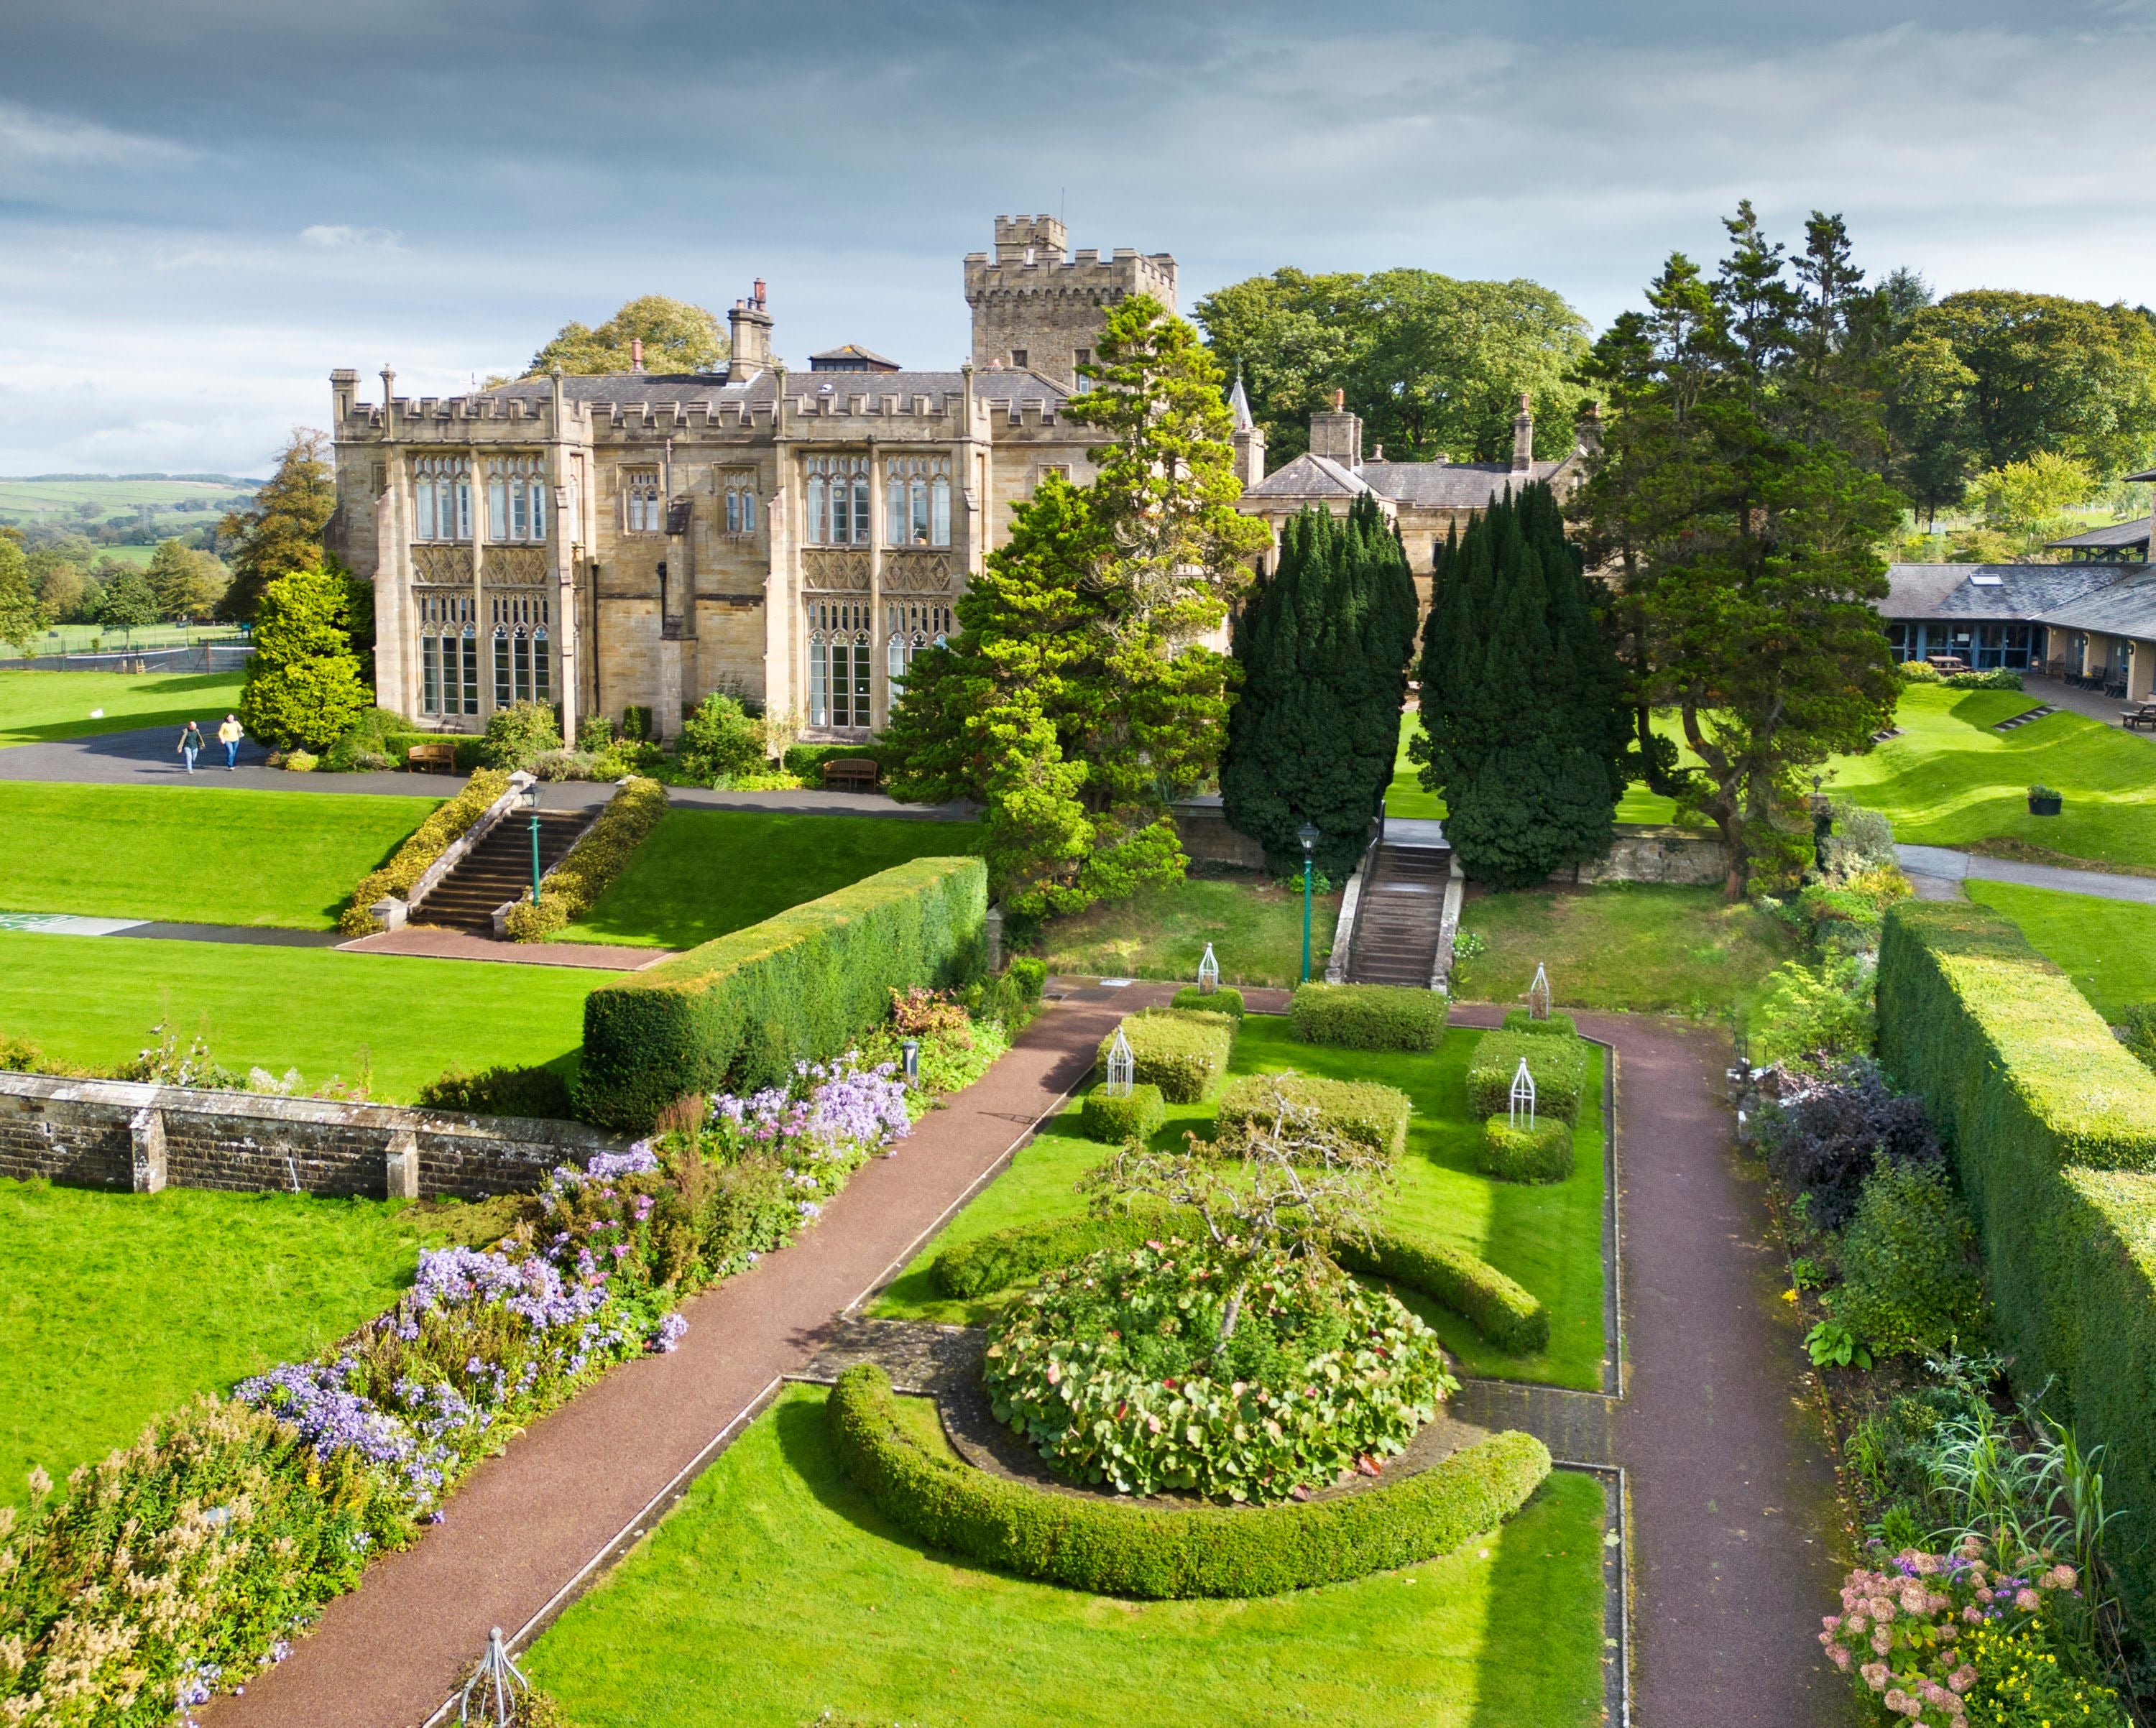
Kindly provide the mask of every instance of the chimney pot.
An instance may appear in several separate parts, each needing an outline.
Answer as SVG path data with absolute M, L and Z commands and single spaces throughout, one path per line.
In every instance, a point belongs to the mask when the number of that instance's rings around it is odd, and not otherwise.
M 632 338 L 631 348 L 632 372 L 641 373 L 644 371 L 644 345 L 641 338 Z
M 1332 406 L 1335 413 L 1344 412 L 1344 389 L 1336 388 L 1333 393 Z
M 767 295 L 766 281 L 761 278 L 754 279 L 753 289 L 753 301 L 757 307 L 762 308 L 765 304 Z

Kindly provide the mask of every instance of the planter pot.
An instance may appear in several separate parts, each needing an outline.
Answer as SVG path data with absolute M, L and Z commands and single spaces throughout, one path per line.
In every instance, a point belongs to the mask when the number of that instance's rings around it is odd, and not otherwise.
M 2061 796 L 2039 797 L 2031 795 L 2027 798 L 2028 813 L 2033 816 L 2054 817 L 2061 814 L 2062 802 Z

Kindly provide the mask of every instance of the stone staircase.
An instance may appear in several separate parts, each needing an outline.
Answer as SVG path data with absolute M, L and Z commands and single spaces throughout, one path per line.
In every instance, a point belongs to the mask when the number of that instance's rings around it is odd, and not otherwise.
M 1362 889 L 1346 975 L 1348 982 L 1428 988 L 1430 983 L 1441 927 L 1452 850 L 1441 838 L 1414 831 L 1438 824 L 1396 823 L 1389 825 Z
M 490 937 L 494 935 L 493 914 L 496 908 L 528 893 L 532 881 L 531 816 L 527 812 L 514 812 L 501 819 L 412 913 L 411 923 L 454 929 Z M 542 873 L 557 863 L 598 813 L 596 810 L 540 812 L 539 853 Z

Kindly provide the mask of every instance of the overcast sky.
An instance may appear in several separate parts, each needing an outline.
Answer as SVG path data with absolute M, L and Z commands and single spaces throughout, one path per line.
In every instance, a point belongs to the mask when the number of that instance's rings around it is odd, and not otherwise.
M 721 307 L 765 276 L 782 356 L 859 341 L 915 366 L 953 365 L 968 343 L 959 259 L 986 246 L 995 213 L 1063 209 L 1075 244 L 1174 253 L 1186 310 L 1209 288 L 1281 265 L 1539 279 L 1605 324 L 1672 249 L 1715 255 L 1721 216 L 1747 195 L 1784 237 L 1816 206 L 1845 214 L 1866 267 L 1913 266 L 1940 289 L 2002 285 L 2138 303 L 2156 299 L 2156 137 L 2139 118 L 2156 79 L 2156 4 L 2150 0 L 1887 5 L 1716 0 L 1467 6 L 1090 0 L 1075 7 L 942 0 L 688 4 L 682 0 L 0 0 L 0 471 L 264 470 L 290 426 L 323 421 L 331 367 L 396 366 L 400 394 L 442 393 L 523 364 L 547 335 L 650 291 Z

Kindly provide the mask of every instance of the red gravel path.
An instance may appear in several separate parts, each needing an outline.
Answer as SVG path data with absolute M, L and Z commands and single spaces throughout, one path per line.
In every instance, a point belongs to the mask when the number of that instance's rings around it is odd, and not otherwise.
M 1167 997 L 1173 987 L 1147 986 L 1123 990 L 1082 990 L 1050 1008 L 983 1080 L 920 1124 L 894 1158 L 872 1161 L 796 1244 L 684 1305 L 691 1325 L 676 1353 L 628 1363 L 542 1421 L 475 1472 L 449 1502 L 448 1520 L 412 1548 L 373 1565 L 357 1591 L 333 1602 L 288 1661 L 200 1714 L 214 1728 L 407 1728 L 428 1718 L 483 1647 L 490 1625 L 512 1633 L 536 1613 L 721 1433 L 761 1401 L 778 1377 L 807 1363 L 840 1313 L 899 1264 L 1086 1074 L 1101 1038 L 1132 1008 Z

